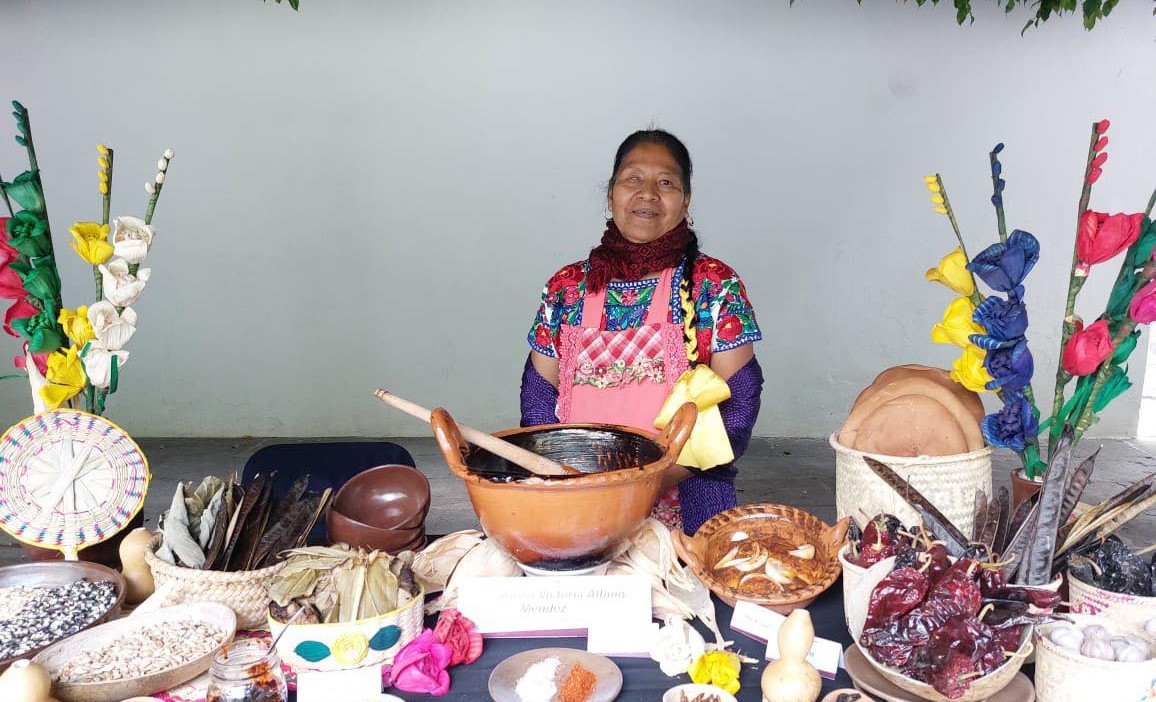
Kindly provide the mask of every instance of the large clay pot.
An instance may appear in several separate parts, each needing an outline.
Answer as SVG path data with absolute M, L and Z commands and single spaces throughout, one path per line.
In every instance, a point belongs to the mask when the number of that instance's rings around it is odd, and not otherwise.
M 521 564 L 543 570 L 565 571 L 591 567 L 608 561 L 617 547 L 634 532 L 651 511 L 659 496 L 664 472 L 676 461 L 697 419 L 697 410 L 691 402 L 683 406 L 660 436 L 620 425 L 550 425 L 498 432 L 494 435 L 583 472 L 579 475 L 545 479 L 533 476 L 499 457 L 465 443 L 454 420 L 442 407 L 434 410 L 432 418 L 433 432 L 452 472 L 463 480 L 484 532 L 497 541 Z

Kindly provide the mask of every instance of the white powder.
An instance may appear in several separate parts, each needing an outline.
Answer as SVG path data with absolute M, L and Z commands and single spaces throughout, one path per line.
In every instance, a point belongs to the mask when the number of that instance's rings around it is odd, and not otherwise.
M 522 702 L 550 702 L 557 692 L 556 679 L 563 661 L 556 657 L 548 657 L 530 666 L 515 684 L 515 692 Z

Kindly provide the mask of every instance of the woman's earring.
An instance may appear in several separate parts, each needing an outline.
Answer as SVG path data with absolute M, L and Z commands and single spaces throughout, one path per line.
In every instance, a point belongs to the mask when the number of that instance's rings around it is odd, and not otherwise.
M 693 227 L 695 223 L 694 220 L 693 215 L 691 215 L 688 211 L 687 218 L 687 223 L 689 227 Z
M 605 211 L 604 212 L 604 219 L 608 220 L 612 218 L 612 213 L 608 207 L 607 207 Z

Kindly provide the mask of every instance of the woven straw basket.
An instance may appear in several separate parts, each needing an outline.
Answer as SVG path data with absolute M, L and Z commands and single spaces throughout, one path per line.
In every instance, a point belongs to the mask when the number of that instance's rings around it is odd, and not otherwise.
M 923 700 L 934 702 L 980 702 L 994 696 L 1010 684 L 1033 650 L 1032 636 L 1025 635 L 1018 649 L 1008 657 L 1004 664 L 989 674 L 973 681 L 962 697 L 952 699 L 940 694 L 930 685 L 905 676 L 897 670 L 875 660 L 867 650 L 859 647 L 863 657 L 889 682 Z M 865 625 L 870 597 L 876 586 L 891 572 L 895 558 L 891 557 L 879 562 L 861 573 L 845 605 L 848 627 L 857 647 Z
M 1036 699 L 1040 702 L 1068 702 L 1109 701 L 1144 702 L 1156 700 L 1156 658 L 1142 662 L 1132 663 L 1100 660 L 1086 657 L 1059 646 L 1047 638 L 1047 633 L 1059 623 L 1038 627 L 1036 634 L 1036 654 L 1035 671 Z M 1104 626 L 1114 635 L 1134 635 L 1148 643 L 1150 650 L 1156 650 L 1156 642 L 1139 628 L 1126 626 L 1105 618 L 1079 614 L 1069 615 L 1080 628 L 1094 623 Z
M 238 629 L 257 629 L 265 626 L 269 600 L 267 589 L 273 577 L 284 565 L 283 561 L 264 569 L 252 571 L 226 572 L 194 569 L 172 565 L 158 558 L 155 553 L 161 542 L 159 535 L 153 539 L 145 550 L 145 560 L 151 571 L 157 591 L 161 591 L 164 586 L 168 591 L 161 606 L 199 602 L 217 602 L 228 606 L 236 612 Z
M 900 457 L 865 453 L 848 448 L 837 442 L 838 432 L 830 436 L 829 443 L 836 453 L 836 504 L 837 518 L 851 515 L 859 524 L 882 512 L 893 514 L 908 525 L 920 522 L 918 515 L 903 498 L 870 470 L 863 458 L 869 456 L 891 467 L 929 500 L 964 534 L 970 536 L 973 531 L 975 490 L 983 490 L 990 498 L 992 491 L 991 446 L 970 453 L 947 456 Z
M 269 615 L 268 623 L 272 636 L 276 637 L 285 630 L 276 648 L 283 661 L 298 671 L 331 671 L 383 665 L 391 662 L 400 649 L 422 633 L 424 592 L 420 586 L 414 595 L 399 591 L 400 605 L 397 609 L 374 617 L 346 623 L 312 624 L 295 624 L 287 628 L 285 624 Z
M 842 584 L 845 622 L 849 621 L 848 606 L 853 593 L 860 582 L 867 569 L 849 562 L 846 557 L 850 552 L 851 544 L 848 543 L 841 548 L 838 553 L 838 558 L 842 568 Z
M 1130 628 L 1143 629 L 1147 621 L 1156 618 L 1156 597 L 1146 597 L 1117 593 L 1101 589 L 1078 579 L 1068 570 L 1070 611 L 1074 613 L 1096 615 L 1111 622 Z

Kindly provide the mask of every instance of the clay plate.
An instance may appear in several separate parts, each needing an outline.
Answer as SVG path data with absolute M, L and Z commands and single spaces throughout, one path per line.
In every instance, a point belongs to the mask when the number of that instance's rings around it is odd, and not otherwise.
M 579 663 L 596 676 L 597 684 L 586 702 L 612 702 L 621 690 L 623 680 L 621 671 L 612 661 L 603 656 L 578 649 L 566 648 L 540 648 L 516 654 L 498 664 L 491 673 L 488 685 L 489 694 L 495 702 L 522 702 L 515 690 L 516 684 L 530 666 L 549 657 L 556 657 L 563 663 L 559 670 L 559 684 L 574 663 Z
M 923 698 L 901 689 L 884 678 L 864 656 L 857 645 L 851 644 L 844 653 L 844 666 L 857 688 L 885 702 L 924 702 Z M 1033 702 L 1035 698 L 1034 686 L 1024 674 L 1020 671 L 1006 688 L 981 702 Z

